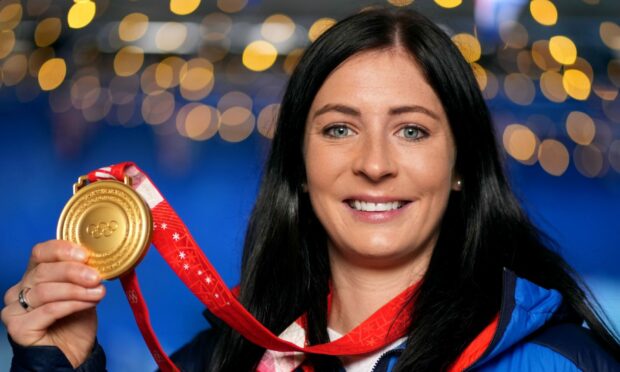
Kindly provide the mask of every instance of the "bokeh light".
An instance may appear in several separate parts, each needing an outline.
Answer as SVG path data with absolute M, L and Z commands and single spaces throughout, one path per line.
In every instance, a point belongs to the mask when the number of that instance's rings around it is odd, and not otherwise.
M 267 41 L 259 40 L 251 43 L 244 49 L 242 57 L 243 65 L 250 70 L 255 71 L 263 71 L 268 69 L 275 63 L 278 54 L 277 49 Z
M 538 140 L 536 136 L 528 127 L 521 124 L 510 124 L 505 129 L 503 135 L 503 141 L 504 147 L 510 156 L 519 161 L 525 162 L 532 158 L 536 153 L 538 142 Z
M 217 4 L 218 8 L 224 12 L 229 13 L 234 13 L 238 12 L 242 10 L 246 7 L 247 3 L 247 0 L 217 0 Z
M 244 107 L 238 106 L 234 106 L 229 108 L 221 114 L 221 122 L 219 130 L 219 134 L 221 138 L 229 142 L 239 142 L 247 138 L 253 131 L 255 124 L 255 118 L 251 111 Z
M 277 119 L 279 112 L 280 108 L 280 104 L 275 103 L 265 106 L 260 112 L 257 121 L 257 129 L 260 134 L 267 138 L 272 139 L 274 135 L 276 129 L 277 123 Z
M 563 79 L 563 86 L 568 95 L 575 99 L 580 100 L 586 100 L 590 94 L 591 88 L 591 83 L 587 75 L 583 72 L 579 70 L 573 69 L 569 69 L 564 72 Z
M 261 27 L 261 35 L 268 41 L 274 43 L 280 43 L 289 39 L 295 33 L 295 23 L 291 18 L 283 14 L 275 14 L 266 18 Z
M 565 146 L 559 141 L 552 139 L 547 139 L 542 141 L 539 147 L 538 154 L 539 163 L 546 172 L 554 176 L 560 176 L 567 170 L 569 163 L 569 153 Z
M 171 52 L 181 47 L 185 41 L 187 37 L 188 32 L 187 28 L 184 24 L 176 22 L 167 22 L 160 27 L 156 34 L 155 42 L 157 47 L 161 50 L 167 52 Z
M 552 57 L 558 62 L 564 65 L 571 65 L 576 61 L 577 57 L 577 48 L 572 40 L 565 36 L 560 35 L 558 36 L 553 36 L 549 41 L 549 51 Z
M 170 0 L 169 8 L 172 13 L 177 15 L 181 15 L 181 16 L 190 14 L 196 10 L 199 6 L 201 2 L 200 0 Z
M 175 100 L 174 95 L 166 91 L 162 91 L 156 93 L 147 95 L 142 102 L 141 112 L 145 122 L 149 124 L 156 125 L 162 124 L 172 116 L 175 108 Z
M 44 63 L 39 70 L 38 79 L 39 84 L 42 90 L 49 91 L 57 88 L 64 80 L 66 76 L 67 71 L 67 67 L 64 59 L 60 58 L 52 58 Z
M 521 73 L 511 73 L 506 76 L 504 82 L 504 91 L 506 95 L 510 100 L 519 105 L 526 106 L 532 103 L 535 97 L 536 90 L 533 82 L 528 76 Z
M 452 37 L 452 40 L 456 45 L 467 62 L 475 62 L 480 59 L 481 53 L 481 46 L 479 42 L 476 37 L 470 34 L 466 33 L 460 33 Z
M 444 8 L 454 8 L 462 4 L 462 0 L 434 0 L 437 5 Z
M 90 24 L 94 18 L 96 13 L 96 5 L 93 1 L 87 0 L 79 0 L 74 3 L 69 10 L 67 17 L 68 25 L 70 28 L 77 29 L 83 28 Z
M 583 112 L 577 111 L 573 111 L 568 116 L 566 120 L 566 129 L 569 136 L 575 143 L 582 145 L 589 145 L 594 138 L 596 131 L 594 120 L 590 116 Z
M 128 46 L 119 50 L 115 56 L 113 66 L 115 73 L 119 76 L 129 76 L 137 73 L 142 66 L 144 61 L 144 52 L 141 48 L 134 46 Z
M 11 30 L 0 30 L 0 59 L 2 59 L 9 55 L 12 51 L 15 45 L 16 40 L 14 32 Z
M 551 1 L 547 0 L 532 0 L 529 7 L 531 15 L 536 21 L 542 25 L 549 26 L 555 25 L 557 23 L 558 15 L 557 9 Z
M 129 42 L 137 40 L 144 36 L 148 28 L 149 17 L 144 14 L 138 12 L 134 13 L 131 13 L 125 16 L 120 22 L 118 28 L 118 32 L 120 40 L 127 42 Z
M 42 20 L 35 28 L 35 33 L 34 37 L 35 43 L 38 47 L 44 47 L 48 46 L 52 44 L 57 40 L 61 33 L 61 19 L 54 17 Z
M 332 18 L 320 18 L 313 23 L 309 29 L 308 34 L 308 39 L 313 42 L 323 33 L 336 23 L 336 20 Z
M 604 155 L 598 147 L 594 145 L 589 145 L 587 146 L 576 146 L 573 153 L 574 164 L 577 170 L 585 177 L 592 178 L 599 176 L 603 170 L 604 164 Z
M 613 22 L 605 21 L 600 24 L 599 30 L 599 34 L 601 39 L 605 45 L 611 49 L 616 50 L 620 50 L 620 26 Z

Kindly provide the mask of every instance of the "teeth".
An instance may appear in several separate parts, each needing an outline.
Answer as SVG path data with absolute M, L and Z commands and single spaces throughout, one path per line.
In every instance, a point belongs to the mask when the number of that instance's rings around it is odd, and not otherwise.
M 377 203 L 367 202 L 356 200 L 352 200 L 354 201 L 349 201 L 349 205 L 353 208 L 357 210 L 371 212 L 381 212 L 393 210 L 400 208 L 404 203 L 400 201 L 391 202 L 385 203 Z

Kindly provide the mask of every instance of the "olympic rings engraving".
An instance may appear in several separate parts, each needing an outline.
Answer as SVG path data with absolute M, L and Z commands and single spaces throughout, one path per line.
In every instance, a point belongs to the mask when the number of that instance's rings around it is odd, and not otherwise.
M 112 221 L 106 222 L 102 221 L 97 224 L 91 224 L 87 226 L 86 231 L 87 234 L 96 239 L 103 237 L 108 237 L 112 235 L 116 231 L 118 227 L 118 222 L 114 220 L 110 220 Z

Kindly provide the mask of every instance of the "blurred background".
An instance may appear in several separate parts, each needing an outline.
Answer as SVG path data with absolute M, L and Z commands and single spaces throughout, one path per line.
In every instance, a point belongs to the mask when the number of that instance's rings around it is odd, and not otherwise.
M 367 6 L 414 7 L 435 21 L 450 35 L 472 67 L 495 118 L 497 134 L 512 185 L 533 220 L 560 244 L 562 253 L 590 285 L 616 329 L 620 328 L 620 217 L 620 4 L 615 0 L 433 0 L 339 1 L 230 0 L 112 1 L 0 0 L 0 206 L 1 292 L 20 280 L 33 244 L 54 238 L 57 220 L 77 177 L 103 165 L 132 160 L 148 173 L 191 230 L 204 251 L 229 285 L 237 283 L 244 231 L 274 127 L 274 119 L 285 83 L 304 49 L 336 21 Z M 169 354 L 207 325 L 201 314 L 203 308 L 152 249 L 138 270 L 155 329 Z M 99 340 L 107 351 L 110 371 L 155 369 L 117 281 L 107 283 L 108 295 L 100 306 Z M 11 356 L 4 327 L 0 326 L 0 370 L 8 370 Z

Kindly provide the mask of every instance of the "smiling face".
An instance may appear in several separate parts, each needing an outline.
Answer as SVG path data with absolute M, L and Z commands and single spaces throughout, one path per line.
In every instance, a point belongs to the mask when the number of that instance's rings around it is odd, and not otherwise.
M 414 60 L 400 48 L 359 53 L 349 58 L 329 75 L 315 97 L 307 118 L 304 148 L 308 192 L 313 209 L 327 233 L 331 261 L 344 260 L 349 263 L 377 268 L 416 262 L 428 262 L 438 237 L 440 223 L 448 202 L 450 191 L 458 189 L 454 168 L 456 151 L 449 124 L 441 103 Z

